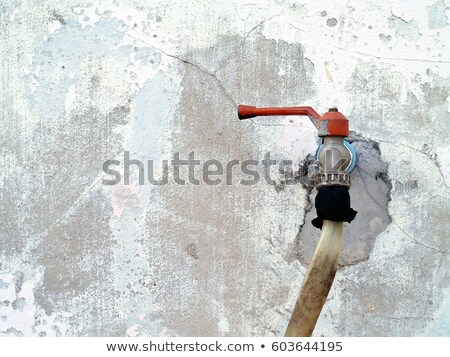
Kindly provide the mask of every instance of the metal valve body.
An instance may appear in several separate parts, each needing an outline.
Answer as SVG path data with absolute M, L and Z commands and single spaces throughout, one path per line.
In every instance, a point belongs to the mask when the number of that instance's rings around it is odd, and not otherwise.
M 344 136 L 329 135 L 323 135 L 323 143 L 319 148 L 316 154 L 316 158 L 318 162 L 318 168 L 315 172 L 311 172 L 310 181 L 318 188 L 326 186 L 337 186 L 350 187 L 350 178 L 349 174 L 353 169 L 356 163 L 356 153 L 349 143 L 344 140 Z M 336 120 L 336 116 L 340 120 L 344 121 L 342 126 L 347 125 L 346 132 L 339 132 L 339 134 L 346 134 L 348 137 L 348 121 L 342 114 L 338 112 L 337 108 L 331 108 L 328 113 L 335 116 L 329 120 L 326 113 L 321 118 L 322 122 L 328 120 L 326 127 L 329 134 L 328 125 L 330 120 Z M 321 124 L 319 130 L 320 136 L 320 129 L 323 129 L 324 124 Z

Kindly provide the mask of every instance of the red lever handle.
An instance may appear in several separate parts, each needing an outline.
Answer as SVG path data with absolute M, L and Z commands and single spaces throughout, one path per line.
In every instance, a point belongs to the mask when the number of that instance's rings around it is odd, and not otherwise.
M 311 107 L 307 106 L 291 107 L 276 107 L 258 108 L 253 106 L 243 105 L 238 106 L 238 115 L 240 120 L 251 118 L 258 116 L 271 116 L 280 115 L 284 116 L 289 115 L 303 115 L 311 117 L 317 120 L 320 119 L 320 115 Z
M 307 106 L 291 107 L 276 107 L 258 108 L 253 106 L 243 105 L 238 106 L 238 116 L 240 120 L 252 118 L 258 116 L 273 116 L 280 115 L 284 116 L 289 115 L 304 115 L 309 117 L 318 130 L 318 134 L 322 137 L 327 136 L 338 136 L 347 137 L 349 134 L 349 123 L 346 117 L 335 108 L 331 108 L 328 112 L 321 116 L 311 107 Z

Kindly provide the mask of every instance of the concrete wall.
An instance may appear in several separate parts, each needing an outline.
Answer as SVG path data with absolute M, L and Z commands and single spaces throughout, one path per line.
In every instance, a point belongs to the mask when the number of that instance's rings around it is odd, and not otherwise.
M 355 147 L 361 158 L 353 175 L 352 204 L 359 213 L 354 223 L 345 225 L 345 247 L 340 269 L 314 334 L 318 336 L 450 336 L 450 199 L 450 100 L 450 3 L 446 0 L 408 1 L 249 1 L 122 1 L 91 3 L 66 0 L 37 2 L 8 0 L 0 2 L 0 102 L 1 113 L 0 210 L 0 335 L 56 336 L 163 336 L 276 336 L 283 335 L 319 232 L 312 227 L 314 192 L 283 172 L 273 172 L 277 184 L 241 185 L 246 175 L 237 169 L 229 186 L 224 179 L 219 185 L 174 184 L 171 168 L 168 185 L 139 184 L 135 170 L 130 184 L 104 185 L 103 162 L 112 159 L 123 161 L 126 150 L 132 159 L 154 160 L 156 176 L 162 175 L 162 160 L 170 160 L 177 151 L 184 160 L 191 151 L 199 161 L 262 160 L 268 151 L 277 159 L 293 159 L 297 165 L 318 148 L 314 126 L 302 117 L 237 121 L 236 107 L 240 102 L 259 106 L 312 104 L 320 113 L 335 105 L 349 118 Z

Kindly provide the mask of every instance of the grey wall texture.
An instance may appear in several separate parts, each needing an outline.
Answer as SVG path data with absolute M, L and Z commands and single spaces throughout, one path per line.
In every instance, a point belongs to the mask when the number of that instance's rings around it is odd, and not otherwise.
M 262 118 L 239 122 L 235 111 L 239 103 L 266 106 L 313 105 L 320 113 L 335 105 L 350 119 L 351 139 L 360 157 L 352 178 L 352 206 L 360 212 L 353 223 L 344 225 L 345 247 L 335 282 L 313 335 L 318 336 L 450 336 L 450 139 L 450 2 L 446 0 L 406 1 L 233 0 L 229 1 L 145 0 L 86 2 L 66 0 L 26 1 L 4 0 L 0 2 L 0 101 L 1 115 L 0 208 L 0 336 L 278 336 L 284 333 L 312 252 L 321 232 L 312 227 L 314 191 L 299 182 L 300 171 L 293 176 L 274 170 L 275 184 L 244 185 L 239 181 L 249 177 L 235 166 L 231 182 L 177 185 L 171 167 L 166 185 L 139 184 L 136 164 L 129 184 L 105 185 L 104 161 L 120 160 L 117 170 L 123 173 L 124 152 L 145 163 L 152 159 L 155 177 L 163 176 L 163 160 L 171 160 L 176 152 L 185 160 L 191 151 L 199 161 L 262 160 L 268 151 L 275 159 L 291 159 L 298 165 L 317 150 L 318 136 L 309 120 L 299 117 Z M 193 173 L 202 178 L 198 165 Z

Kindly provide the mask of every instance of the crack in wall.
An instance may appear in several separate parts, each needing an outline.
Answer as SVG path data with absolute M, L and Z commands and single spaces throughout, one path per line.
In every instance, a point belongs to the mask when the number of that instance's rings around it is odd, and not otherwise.
M 378 139 L 378 142 L 387 143 L 392 145 L 396 147 L 400 146 L 421 154 L 426 156 L 439 170 L 439 172 L 442 178 L 443 178 L 444 184 L 447 188 L 450 188 L 442 171 L 441 165 L 439 163 L 437 159 L 437 154 L 431 151 L 431 150 L 425 143 L 422 148 L 423 149 L 418 149 L 409 145 L 403 143 L 384 140 L 382 140 Z
M 223 93 L 233 105 L 237 110 L 238 106 L 232 97 L 226 89 L 220 80 L 217 78 L 216 73 L 211 73 L 197 64 L 190 60 L 183 58 L 182 57 L 168 52 L 156 46 L 145 41 L 138 37 L 132 35 L 128 33 L 124 33 L 124 35 L 134 39 L 159 52 L 184 64 L 192 66 L 201 72 L 207 75 L 216 81 L 219 87 Z M 104 26 L 109 28 L 113 31 L 117 33 L 122 33 L 108 26 Z
M 427 245 L 415 239 L 410 235 L 394 220 L 392 220 L 392 223 L 394 223 L 400 231 L 406 235 L 413 243 L 424 247 L 431 250 L 444 254 L 450 254 L 450 251 L 441 250 L 435 247 Z

